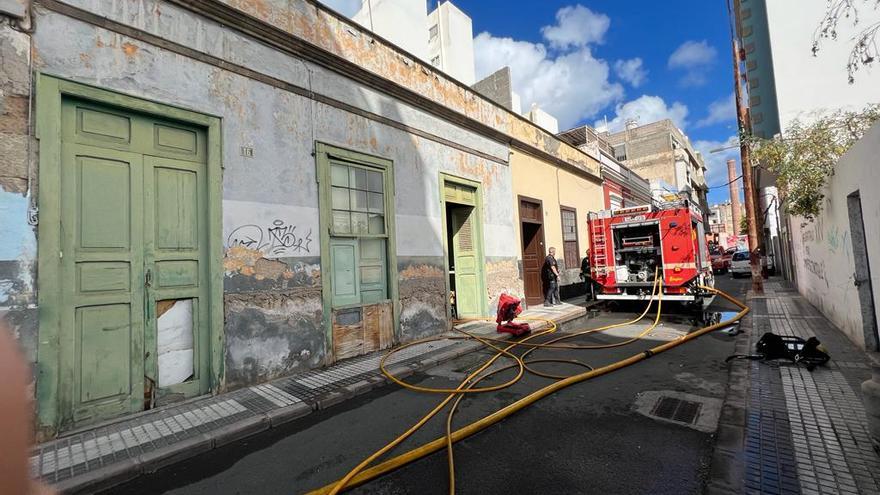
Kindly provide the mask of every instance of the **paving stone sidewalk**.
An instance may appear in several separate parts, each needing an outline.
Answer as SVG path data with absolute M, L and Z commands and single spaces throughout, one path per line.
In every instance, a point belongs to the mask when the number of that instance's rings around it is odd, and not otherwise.
M 811 372 L 804 367 L 785 362 L 734 361 L 731 365 L 729 389 L 720 422 L 708 493 L 787 494 L 880 494 L 880 456 L 874 451 L 869 437 L 859 384 L 870 378 L 869 358 L 815 308 L 786 282 L 774 279 L 765 283 L 765 295 L 748 297 L 753 312 L 742 321 L 743 334 L 738 337 L 736 353 L 753 353 L 755 342 L 766 332 L 807 338 L 815 335 L 828 349 L 833 360 Z
M 32 475 L 66 493 L 99 491 L 187 458 L 329 407 L 389 383 L 379 369 L 379 362 L 386 351 L 346 360 L 331 366 L 214 396 L 198 398 L 187 402 L 148 411 L 115 422 L 77 431 L 36 447 L 30 460 Z M 478 349 L 481 345 L 472 341 L 444 339 L 412 346 L 395 354 L 388 361 L 389 370 L 398 377 L 404 377 Z M 564 304 L 548 308 L 539 307 L 525 311 L 522 316 L 550 319 L 560 324 L 585 316 L 586 310 L 582 305 Z M 494 322 L 472 322 L 462 327 L 474 334 L 496 336 Z M 541 330 L 547 323 L 531 321 L 534 330 Z

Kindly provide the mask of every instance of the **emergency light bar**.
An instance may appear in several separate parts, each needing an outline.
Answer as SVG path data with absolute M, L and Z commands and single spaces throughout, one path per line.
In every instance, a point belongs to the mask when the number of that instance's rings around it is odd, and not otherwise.
M 651 212 L 651 205 L 643 205 L 641 206 L 629 207 L 625 208 L 613 209 L 612 211 L 612 215 L 627 215 L 637 213 L 647 213 Z

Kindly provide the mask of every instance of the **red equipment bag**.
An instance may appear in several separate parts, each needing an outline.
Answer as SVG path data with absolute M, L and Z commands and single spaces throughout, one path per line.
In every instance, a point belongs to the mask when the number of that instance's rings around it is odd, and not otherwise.
M 496 320 L 498 333 L 509 333 L 515 336 L 519 336 L 530 332 L 530 328 L 528 323 L 514 323 L 513 321 L 522 311 L 520 299 L 504 293 L 502 293 L 499 299 Z

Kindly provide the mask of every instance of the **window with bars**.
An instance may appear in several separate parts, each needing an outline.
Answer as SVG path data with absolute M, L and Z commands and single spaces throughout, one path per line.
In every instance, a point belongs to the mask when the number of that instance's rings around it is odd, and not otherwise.
M 565 268 L 574 268 L 578 267 L 580 263 L 578 242 L 577 219 L 576 210 L 562 206 L 561 209 L 563 246 L 563 258 Z
M 331 207 L 330 232 L 331 292 L 333 306 L 370 304 L 388 299 L 387 268 L 387 236 L 385 182 L 386 170 L 331 158 L 329 162 L 330 190 L 329 202 Z

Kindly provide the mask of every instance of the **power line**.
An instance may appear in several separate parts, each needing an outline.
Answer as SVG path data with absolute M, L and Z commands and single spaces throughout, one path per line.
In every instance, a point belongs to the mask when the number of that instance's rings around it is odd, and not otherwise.
M 742 178 L 742 175 L 740 175 L 724 184 L 713 186 L 708 187 L 708 190 L 721 188 L 729 186 L 732 183 Z

